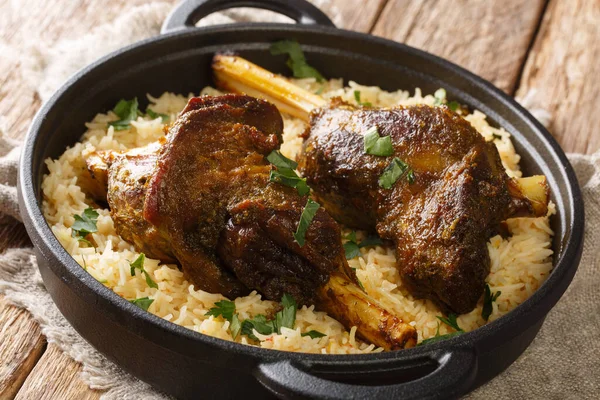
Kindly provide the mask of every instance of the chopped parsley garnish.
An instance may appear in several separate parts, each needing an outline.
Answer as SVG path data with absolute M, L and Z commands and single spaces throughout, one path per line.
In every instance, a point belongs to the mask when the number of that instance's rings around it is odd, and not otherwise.
M 212 316 L 216 317 L 221 316 L 225 319 L 231 322 L 234 314 L 235 314 L 235 302 L 227 300 L 222 300 L 215 303 L 214 307 L 209 310 L 205 315 L 208 316 Z
M 429 344 L 448 339 L 452 337 L 457 336 L 463 333 L 462 331 L 454 332 L 448 334 L 442 335 L 439 334 L 439 331 L 440 325 L 438 321 L 438 326 L 437 328 L 436 335 L 433 337 L 424 340 L 417 345 L 419 346 Z
M 501 295 L 501 291 L 498 291 L 492 294 L 490 287 L 486 283 L 484 294 L 484 299 L 481 316 L 487 322 L 493 310 L 492 303 L 497 300 L 497 298 Z
M 359 244 L 358 244 L 355 231 L 353 231 L 344 237 L 348 240 L 343 246 L 345 251 L 346 259 L 351 259 L 356 257 L 360 255 L 360 248 L 374 246 L 383 244 L 382 240 L 376 236 L 369 236 L 365 239 Z
M 315 94 L 317 95 L 321 95 L 323 92 L 325 88 L 325 84 L 323 84 L 323 86 L 322 84 L 316 92 L 315 90 Z
M 322 82 L 324 78 L 316 69 L 308 64 L 300 45 L 298 42 L 289 40 L 284 40 L 273 43 L 270 48 L 271 55 L 277 55 L 286 54 L 289 56 L 286 64 L 292 71 L 294 78 L 307 78 L 311 77 L 316 78 L 317 82 Z
M 258 341 L 259 339 L 254 335 L 253 330 L 255 330 L 259 333 L 263 335 L 268 335 L 274 333 L 274 327 L 271 321 L 267 321 L 265 315 L 259 314 L 252 319 L 248 319 L 243 321 L 241 325 L 241 332 L 246 335 L 250 338 Z
M 458 102 L 454 101 L 451 101 L 446 104 L 448 108 L 452 110 L 452 111 L 456 111 L 458 110 L 460 106 Z
M 274 150 L 267 156 L 267 160 L 272 164 L 278 168 L 287 169 L 291 169 L 293 170 L 297 168 L 298 164 L 294 161 L 288 158 L 281 154 L 280 150 Z
M 215 306 L 210 309 L 204 316 L 212 316 L 216 317 L 221 316 L 225 319 L 230 322 L 230 329 L 233 339 L 234 339 L 238 336 L 242 329 L 242 325 L 237 314 L 235 312 L 235 304 L 233 301 L 225 300 L 220 300 L 222 301 L 215 302 Z
M 353 93 L 355 100 L 358 105 L 363 106 L 371 107 L 372 105 L 372 103 L 368 102 L 361 102 L 361 92 L 357 90 L 354 90 Z
M 122 130 L 130 128 L 130 122 L 136 119 L 139 113 L 138 106 L 138 102 L 137 98 L 135 98 L 129 101 L 122 99 L 118 102 L 113 111 L 119 118 L 119 120 L 110 122 L 108 124 L 109 126 L 113 126 L 115 130 Z
M 392 161 L 384 170 L 378 181 L 379 186 L 385 189 L 390 189 L 395 183 L 400 178 L 405 176 L 410 185 L 414 183 L 414 173 L 410 167 L 403 161 L 399 158 L 395 157 Z
M 379 131 L 377 126 L 372 126 L 374 127 L 369 128 L 365 134 L 363 139 L 364 141 L 364 153 L 379 156 L 388 156 L 392 155 L 394 151 L 391 140 L 391 137 L 389 136 L 380 137 Z
M 275 314 L 275 319 L 268 321 L 264 315 L 260 314 L 254 318 L 245 320 L 242 322 L 241 329 L 242 333 L 257 341 L 258 339 L 253 333 L 253 329 L 263 335 L 268 335 L 274 333 L 280 334 L 283 327 L 293 329 L 295 324 L 297 307 L 297 304 L 292 296 L 286 293 L 282 296 L 281 304 L 283 308 Z
M 280 183 L 286 186 L 296 188 L 300 196 L 307 195 L 310 191 L 305 178 L 299 177 L 295 171 L 298 165 L 296 162 L 282 155 L 278 150 L 273 150 L 267 157 L 268 161 L 278 169 L 276 170 L 271 170 L 269 178 L 271 182 L 275 182 Z
M 315 330 L 312 330 L 301 334 L 302 337 L 308 336 L 312 338 L 312 339 L 319 338 L 327 336 L 326 334 L 320 332 Z
M 170 118 L 169 116 L 165 114 L 159 113 L 154 112 L 152 109 L 148 108 L 146 109 L 146 113 L 150 118 L 155 119 L 159 118 L 160 116 L 162 124 L 163 123 L 166 123 L 169 119 Z
M 242 325 L 237 314 L 233 314 L 231 322 L 230 320 L 230 328 L 233 339 L 236 339 L 237 337 L 240 333 L 242 329 Z
M 130 300 L 130 302 L 139 307 L 145 311 L 147 311 L 149 307 L 154 301 L 154 299 L 150 299 L 149 297 L 142 297 L 144 298 L 133 299 L 135 300 Z
M 311 191 L 307 184 L 305 179 L 298 176 L 294 170 L 281 168 L 283 169 L 271 170 L 270 173 L 269 178 L 271 182 L 277 182 L 289 187 L 296 188 L 300 196 L 305 196 Z
M 315 216 L 317 212 L 321 205 L 309 198 L 302 212 L 298 226 L 296 232 L 294 233 L 294 237 L 296 241 L 301 247 L 305 244 L 305 240 L 306 232 L 310 224 Z
M 74 220 L 75 220 L 71 227 L 72 231 L 71 236 L 79 241 L 87 243 L 89 246 L 93 247 L 93 245 L 90 241 L 85 238 L 88 234 L 98 232 L 97 224 L 97 220 L 99 215 L 93 208 L 86 208 L 81 215 L 73 215 Z
M 492 133 L 493 140 L 502 140 L 503 138 L 502 136 L 495 133 Z
M 432 343 L 450 338 L 464 333 L 463 329 L 459 327 L 457 320 L 457 314 L 449 314 L 447 318 L 437 316 L 438 319 L 445 324 L 451 327 L 457 331 L 448 334 L 442 335 L 439 334 L 439 330 L 440 326 L 438 322 L 436 334 L 434 337 L 423 340 L 419 345 L 423 345 Z
M 434 92 L 434 105 L 438 106 L 444 104 L 446 99 L 446 93 L 445 89 L 441 88 Z
M 135 276 L 135 270 L 138 269 L 145 275 L 145 279 L 149 287 L 154 288 L 159 288 L 155 281 L 153 281 L 148 272 L 144 269 L 145 255 L 144 253 L 140 253 L 138 257 L 134 262 L 130 263 L 130 269 L 131 276 Z
M 461 328 L 460 328 L 457 322 L 457 315 L 452 313 L 450 314 L 449 314 L 447 318 L 446 318 L 438 316 L 436 317 L 442 322 L 456 330 L 458 332 L 463 332 L 465 331 Z

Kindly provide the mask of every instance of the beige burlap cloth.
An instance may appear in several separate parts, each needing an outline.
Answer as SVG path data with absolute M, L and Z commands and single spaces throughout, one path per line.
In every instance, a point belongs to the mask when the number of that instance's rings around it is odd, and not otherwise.
M 564 297 L 550 313 L 541 331 L 533 343 L 509 369 L 467 397 L 479 399 L 579 399 L 600 397 L 600 296 L 598 270 L 600 258 L 600 152 L 590 156 L 571 154 L 569 157 L 575 169 L 584 194 L 587 223 L 584 254 L 577 275 Z M 44 335 L 83 366 L 82 379 L 93 388 L 105 390 L 104 399 L 162 399 L 166 397 L 127 374 L 100 354 L 78 335 L 61 315 L 43 286 L 31 249 L 20 248 L 8 250 L 0 255 L 0 292 L 15 304 L 28 309 L 40 324 Z M 82 38 L 64 40 L 49 48 L 37 41 L 25 52 L 12 52 L 4 46 L 0 57 L 21 54 L 24 75 L 35 87 L 42 99 L 46 99 L 70 74 L 104 54 L 132 42 L 158 34 L 162 23 L 171 6 L 165 3 L 157 2 L 135 8 L 116 19 L 96 28 Z M 18 219 L 15 184 L 20 142 L 9 139 L 0 131 L 0 221 L 8 216 Z M 203 23 L 233 22 L 254 19 L 265 20 L 284 19 L 273 14 L 235 10 L 214 15 Z M 339 24 L 339 15 L 333 11 L 333 20 Z M 537 111 L 536 115 L 542 120 L 548 116 Z M 314 0 L 317 6 L 327 2 Z

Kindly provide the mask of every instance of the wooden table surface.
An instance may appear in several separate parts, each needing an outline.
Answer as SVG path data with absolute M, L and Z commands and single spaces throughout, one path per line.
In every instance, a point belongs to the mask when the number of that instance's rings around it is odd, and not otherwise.
M 600 0 L 447 0 L 329 0 L 323 8 L 326 13 L 341 12 L 344 22 L 341 27 L 385 37 L 440 55 L 489 80 L 507 93 L 519 97 L 529 94 L 532 107 L 546 109 L 552 117 L 550 130 L 567 152 L 593 153 L 600 148 L 600 119 L 597 115 L 600 94 Z M 29 313 L 10 305 L 0 295 L 0 399 L 51 399 L 61 398 L 96 399 L 102 392 L 89 389 L 79 378 L 80 365 L 66 356 L 54 344 L 47 344 L 38 326 Z M 83 1 L 61 0 L 0 0 L 0 50 L 3 42 L 15 50 L 27 40 L 34 39 L 49 46 L 64 38 L 75 38 L 90 31 L 94 26 L 108 22 L 125 10 L 149 2 L 145 0 L 89 0 Z M 0 57 L 0 114 L 7 118 L 8 135 L 21 139 L 42 101 L 21 76 L 21 59 L 16 55 L 12 57 Z M 28 244 L 29 240 L 22 225 L 12 220 L 0 219 L 0 253 L 6 248 Z

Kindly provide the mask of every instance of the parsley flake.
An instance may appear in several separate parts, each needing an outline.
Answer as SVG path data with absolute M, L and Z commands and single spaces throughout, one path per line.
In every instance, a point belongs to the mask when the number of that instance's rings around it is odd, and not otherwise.
M 383 244 L 382 240 L 376 236 L 369 236 L 365 239 L 359 243 L 358 243 L 355 231 L 352 231 L 348 234 L 344 238 L 348 240 L 343 246 L 345 251 L 346 259 L 351 259 L 356 257 L 360 255 L 360 248 L 374 246 Z
M 152 109 L 148 108 L 146 109 L 146 113 L 150 118 L 155 119 L 159 118 L 160 116 L 162 124 L 163 123 L 165 123 L 170 119 L 169 115 L 154 112 Z
M 73 215 L 74 220 L 75 220 L 71 227 L 72 231 L 71 236 L 81 242 L 87 243 L 90 247 L 94 247 L 92 243 L 85 238 L 88 234 L 98 232 L 97 224 L 97 220 L 99 215 L 93 208 L 86 208 L 81 215 Z
M 138 257 L 134 262 L 130 263 L 130 269 L 131 276 L 135 276 L 135 270 L 138 269 L 145 275 L 145 280 L 149 287 L 154 288 L 159 288 L 155 281 L 151 278 L 149 273 L 144 269 L 145 255 L 144 253 L 140 253 Z
M 317 212 L 321 205 L 309 198 L 302 212 L 298 225 L 296 232 L 294 233 L 294 237 L 296 241 L 301 248 L 305 243 L 305 238 L 308 228 L 315 216 Z
M 142 297 L 144 298 L 133 299 L 135 300 L 130 300 L 131 303 L 137 306 L 145 311 L 147 311 L 149 307 L 154 301 L 154 299 L 150 299 L 149 297 Z
M 138 106 L 138 102 L 137 98 L 135 98 L 129 101 L 122 99 L 118 102 L 113 111 L 119 118 L 119 120 L 110 122 L 108 124 L 109 126 L 113 126 L 115 130 L 122 130 L 130 128 L 130 122 L 136 119 L 139 113 Z
M 372 126 L 374 127 L 369 128 L 365 134 L 363 139 L 364 141 L 364 153 L 373 155 L 378 156 L 391 156 L 394 152 L 390 136 L 380 137 L 379 131 L 377 126 Z
M 325 334 L 315 330 L 312 330 L 301 334 L 302 337 L 304 337 L 308 336 L 313 339 L 328 336 Z
M 271 170 L 269 177 L 269 181 L 279 183 L 289 187 L 296 188 L 300 196 L 306 196 L 310 191 L 305 179 L 298 176 L 295 170 L 298 165 L 296 162 L 282 155 L 278 150 L 273 150 L 267 157 L 268 161 L 278 169 L 274 170 Z
M 273 43 L 270 48 L 271 55 L 275 55 L 288 54 L 288 59 L 286 64 L 292 71 L 294 78 L 306 78 L 313 77 L 319 82 L 324 81 L 324 77 L 313 67 L 308 64 L 304 54 L 299 43 L 295 41 L 288 40 L 284 40 Z
M 215 302 L 213 307 L 204 315 L 207 316 L 212 316 L 216 317 L 221 316 L 225 319 L 231 322 L 233 317 L 235 313 L 235 304 L 233 301 L 225 300 L 220 300 L 222 301 Z
M 438 321 L 437 331 L 435 336 L 424 340 L 420 342 L 417 346 L 419 346 L 429 344 L 448 339 L 452 337 L 457 336 L 463 333 L 462 331 L 453 332 L 448 334 L 442 335 L 439 334 L 440 325 Z
M 461 328 L 460 328 L 457 322 L 457 315 L 452 313 L 450 314 L 449 314 L 447 318 L 442 317 L 438 316 L 437 317 L 440 321 L 456 330 L 458 332 L 463 332 L 465 331 Z
M 490 286 L 486 284 L 484 294 L 484 299 L 481 316 L 486 321 L 488 321 L 490 316 L 493 311 L 492 303 L 497 300 L 497 298 L 501 295 L 501 291 L 498 291 L 492 294 Z
M 233 339 L 236 339 L 237 337 L 240 333 L 242 328 L 242 325 L 237 314 L 233 314 L 231 322 L 230 325 L 230 329 Z
M 399 158 L 395 157 L 392 161 L 384 170 L 378 181 L 379 186 L 385 189 L 390 189 L 396 182 L 399 178 L 406 176 L 407 181 L 411 184 L 414 183 L 414 173 L 410 167 L 403 161 Z
M 357 90 L 354 90 L 353 93 L 356 103 L 361 106 L 372 107 L 372 103 L 368 102 L 361 102 L 361 92 Z

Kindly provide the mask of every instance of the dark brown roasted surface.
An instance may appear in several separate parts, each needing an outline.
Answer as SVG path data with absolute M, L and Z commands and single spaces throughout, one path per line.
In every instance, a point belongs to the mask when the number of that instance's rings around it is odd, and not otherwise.
M 445 107 L 414 106 L 389 109 L 358 108 L 335 100 L 330 106 L 318 109 L 312 113 L 310 131 L 299 161 L 299 169 L 314 191 L 318 200 L 335 219 L 349 227 L 377 232 L 382 238 L 393 240 L 396 246 L 397 264 L 404 282 L 415 296 L 432 299 L 446 310 L 462 313 L 472 311 L 483 292 L 485 278 L 491 269 L 486 243 L 504 219 L 512 215 L 531 213 L 531 205 L 519 197 L 509 195 L 509 187 L 513 187 L 502 166 L 498 152 L 494 145 L 485 141 L 468 122 Z M 381 136 L 391 136 L 394 156 L 384 157 L 364 154 L 363 135 L 371 126 L 377 126 Z M 378 179 L 394 157 L 400 158 L 414 171 L 415 181 L 411 185 L 406 178 L 399 179 L 390 190 L 379 186 Z
M 415 329 L 382 307 L 356 285 L 356 277 L 347 264 L 341 242 L 341 229 L 322 207 L 318 210 L 306 233 L 305 244 L 301 247 L 295 240 L 294 235 L 308 196 L 300 196 L 295 189 L 269 181 L 269 174 L 272 167 L 264 157 L 279 147 L 283 126 L 280 114 L 270 103 L 245 96 L 227 95 L 192 99 L 171 128 L 166 139 L 143 148 L 122 152 L 101 152 L 90 155 L 87 160 L 93 183 L 91 192 L 101 197 L 106 193 L 115 225 L 120 235 L 151 257 L 178 262 L 189 280 L 201 289 L 234 298 L 256 289 L 268 299 L 278 300 L 286 293 L 291 294 L 299 304 L 315 304 L 350 327 L 357 326 L 359 335 L 388 350 L 414 346 L 417 338 Z

